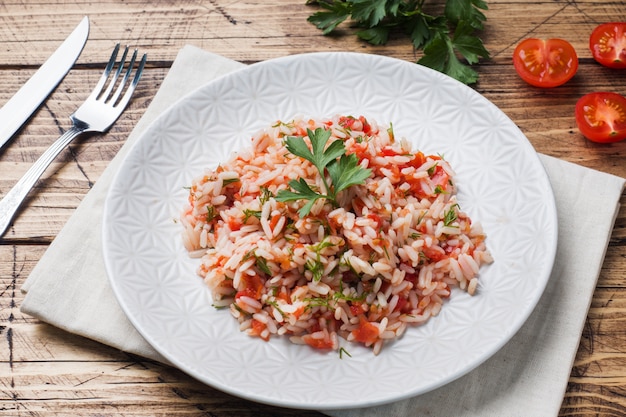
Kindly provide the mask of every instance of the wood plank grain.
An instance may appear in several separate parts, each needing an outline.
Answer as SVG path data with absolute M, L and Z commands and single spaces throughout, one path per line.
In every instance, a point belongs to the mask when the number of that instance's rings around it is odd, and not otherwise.
M 362 51 L 392 55 L 404 59 L 413 60 L 416 54 L 406 40 L 393 38 L 387 46 L 372 47 L 354 37 L 348 23 L 343 25 L 339 33 L 348 35 L 326 37 L 305 19 L 318 8 L 304 5 L 304 1 L 285 0 L 224 2 L 216 1 L 153 2 L 140 1 L 122 2 L 117 1 L 97 2 L 83 1 L 55 3 L 55 13 L 51 14 L 44 8 L 25 5 L 21 2 L 3 3 L 3 12 L 0 16 L 0 38 L 5 42 L 0 54 L 1 65 L 11 67 L 40 65 L 85 14 L 91 19 L 90 39 L 79 61 L 82 65 L 102 61 L 102 57 L 115 39 L 150 49 L 153 59 L 160 61 L 172 61 L 175 52 L 187 42 L 243 62 L 253 62 L 294 53 L 330 50 Z M 487 13 L 488 23 L 482 37 L 493 56 L 510 55 L 517 41 L 528 36 L 568 38 L 584 58 L 590 57 L 587 47 L 587 35 L 595 25 L 610 16 L 615 20 L 624 20 L 626 16 L 622 1 L 596 1 L 570 2 L 559 1 L 530 3 L 520 2 L 490 1 Z
M 147 70 L 128 108 L 106 134 L 89 134 L 79 137 L 59 155 L 38 181 L 20 209 L 13 225 L 3 238 L 23 241 L 31 235 L 50 242 L 56 235 L 117 153 L 145 111 L 167 72 L 166 68 Z M 0 193 L 6 193 L 55 139 L 71 125 L 69 117 L 83 102 L 101 74 L 101 69 L 72 71 L 28 123 L 6 147 L 0 150 Z M 11 73 L 0 72 L 0 81 L 11 78 Z
M 96 415 L 119 416 L 137 415 L 164 416 L 176 415 L 195 416 L 293 416 L 297 415 L 309 417 L 320 416 L 317 412 L 298 411 L 278 408 L 251 402 L 222 393 L 201 384 L 174 369 L 150 362 L 136 360 L 127 362 L 55 362 L 51 363 L 21 362 L 15 366 L 8 383 L 0 378 L 0 382 L 11 387 L 3 393 L 11 399 L 10 405 L 0 411 L 0 415 L 11 415 L 15 412 L 51 415 Z

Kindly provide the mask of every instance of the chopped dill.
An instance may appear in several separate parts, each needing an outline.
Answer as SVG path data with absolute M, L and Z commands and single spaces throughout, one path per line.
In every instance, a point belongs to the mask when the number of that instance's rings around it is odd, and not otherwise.
M 270 198 L 274 197 L 274 196 L 270 190 L 266 187 L 260 187 L 261 195 L 260 193 L 259 200 L 261 205 L 264 205 Z
M 387 246 L 388 245 L 382 245 L 383 249 L 384 252 L 387 259 L 391 259 L 391 258 L 388 251 Z
M 305 265 L 305 269 L 309 270 L 312 273 L 314 282 L 319 282 L 323 275 L 324 270 L 324 266 L 321 260 L 321 251 L 326 248 L 333 246 L 335 246 L 335 244 L 325 238 L 317 244 L 310 246 L 316 254 L 316 260 L 308 260 Z
M 207 205 L 206 222 L 207 223 L 211 223 L 217 216 L 217 212 L 214 206 L 210 205 Z
M 270 305 L 276 309 L 281 315 L 281 316 L 286 317 L 286 315 L 279 307 L 277 302 L 272 300 L 269 300 L 265 302 Z
M 308 302 L 308 304 L 307 308 L 314 307 L 322 306 L 323 307 L 328 307 L 330 306 L 329 301 L 327 298 L 323 297 L 316 297 L 312 298 L 305 298 L 304 301 Z
M 242 258 L 241 262 L 244 262 L 251 258 L 251 257 L 256 256 L 255 253 L 254 249 L 253 249 L 244 254 L 244 255 Z
M 445 212 L 444 217 L 444 226 L 449 226 L 454 222 L 456 221 L 458 217 L 455 208 L 457 208 L 459 204 L 453 204 L 455 205 L 451 206 L 449 210 Z
M 259 210 L 244 209 L 243 212 L 244 216 L 243 221 L 244 225 L 250 218 L 255 217 L 258 219 L 262 218 L 261 217 L 261 211 Z
M 291 129 L 292 128 L 294 127 L 294 122 L 292 121 L 287 122 L 279 121 L 278 122 L 270 127 L 274 128 L 284 126 Z
M 437 185 L 434 190 L 434 194 L 449 194 L 439 185 Z
M 314 261 L 312 260 L 308 260 L 305 265 L 305 269 L 309 270 L 312 274 L 312 278 L 314 282 L 319 282 L 323 276 L 324 266 L 320 260 L 320 257 L 318 252 L 318 259 Z
M 255 254 L 256 259 L 256 263 L 255 263 L 258 269 L 262 271 L 264 273 L 270 276 L 272 275 L 272 271 L 270 269 L 267 264 L 267 260 L 261 257 L 256 257 L 256 255 Z
M 436 169 L 438 165 L 438 163 L 435 163 L 434 165 L 430 167 L 427 171 L 428 176 L 432 176 L 435 172 Z
M 223 180 L 223 187 L 225 187 L 230 184 L 240 182 L 240 179 L 238 178 L 229 178 L 231 179 L 227 179 Z
M 339 350 L 339 355 L 340 359 L 343 359 L 343 356 L 344 354 L 351 358 L 353 356 L 343 347 L 342 346 Z
M 391 122 L 388 127 L 387 132 L 392 142 L 396 139 L 395 138 L 393 127 L 393 125 Z
M 347 295 L 343 294 L 343 291 L 337 291 L 333 294 L 333 298 L 337 301 L 338 300 L 342 300 L 350 302 L 361 302 L 365 300 L 367 296 L 367 292 L 360 295 L 355 296 L 353 295 Z

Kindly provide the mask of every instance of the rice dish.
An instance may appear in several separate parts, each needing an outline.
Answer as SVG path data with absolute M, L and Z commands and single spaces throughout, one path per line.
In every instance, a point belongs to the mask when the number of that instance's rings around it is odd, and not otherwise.
M 326 119 L 299 118 L 285 122 L 279 121 L 254 135 L 249 146 L 233 154 L 231 158 L 216 168 L 207 170 L 192 181 L 187 202 L 181 214 L 184 245 L 192 256 L 201 258 L 198 273 L 210 288 L 215 308 L 228 308 L 242 330 L 265 341 L 274 336 L 288 337 L 292 342 L 326 350 L 344 350 L 345 341 L 363 344 L 378 354 L 385 343 L 399 337 L 410 327 L 421 324 L 438 314 L 455 286 L 473 295 L 478 291 L 479 267 L 493 261 L 485 245 L 485 234 L 477 221 L 473 223 L 457 202 L 453 169 L 444 157 L 413 150 L 407 139 L 395 139 L 392 126 L 379 126 L 373 119 L 339 115 Z M 349 172 L 367 175 L 360 183 L 351 184 L 331 197 L 286 199 L 299 186 L 321 196 L 330 196 L 338 181 L 343 157 L 331 160 L 323 175 L 314 163 L 289 151 L 289 140 L 296 138 L 313 150 L 311 133 L 319 130 L 329 134 L 326 150 L 336 141 L 342 142 L 346 160 L 351 155 L 356 164 Z

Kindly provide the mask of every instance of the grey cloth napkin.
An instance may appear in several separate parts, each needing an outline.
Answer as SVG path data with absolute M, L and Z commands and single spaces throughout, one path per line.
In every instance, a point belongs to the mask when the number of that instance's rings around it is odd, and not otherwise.
M 625 181 L 621 178 L 542 155 L 541 159 L 549 175 L 555 194 L 559 220 L 559 243 L 554 267 L 546 290 L 533 314 L 517 334 L 497 354 L 466 376 L 429 393 L 387 405 L 362 409 L 331 411 L 324 412 L 334 417 L 425 416 L 434 417 L 487 416 L 555 416 L 559 411 L 586 317 L 614 223 Z M 106 276 L 102 254 L 101 225 L 103 203 L 112 180 L 128 150 L 154 118 L 188 92 L 219 76 L 242 67 L 241 64 L 191 46 L 186 46 L 181 50 L 157 94 L 125 144 L 42 257 L 22 287 L 26 295 L 20 308 L 23 312 L 55 326 L 131 353 L 167 363 L 137 332 L 119 307 Z

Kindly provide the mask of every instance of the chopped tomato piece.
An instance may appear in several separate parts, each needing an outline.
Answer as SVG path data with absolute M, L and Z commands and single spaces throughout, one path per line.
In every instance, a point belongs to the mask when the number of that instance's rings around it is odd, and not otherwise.
M 301 306 L 292 313 L 295 318 L 298 319 L 301 317 L 305 310 L 305 307 L 303 306 Z
M 349 308 L 350 308 L 350 312 L 351 312 L 353 316 L 357 316 L 361 314 L 363 314 L 364 311 L 362 307 L 362 303 L 358 302 L 352 302 L 352 303 Z
M 282 216 L 280 214 L 276 214 L 271 217 L 269 226 L 273 231 L 276 226 L 278 222 Z
M 419 277 L 417 273 L 408 273 L 408 271 L 405 275 L 405 281 L 409 281 L 410 282 L 413 284 L 413 287 L 416 287 L 418 282 Z
M 368 321 L 362 316 L 360 319 L 358 328 L 352 331 L 352 333 L 355 339 L 356 340 L 367 345 L 371 345 L 377 340 L 379 335 L 379 331 L 378 327 Z
M 314 338 L 309 335 L 305 335 L 302 339 L 308 345 L 316 349 L 332 349 L 333 347 L 332 341 L 322 338 Z
M 430 178 L 436 186 L 439 186 L 442 190 L 446 190 L 449 184 L 450 177 L 448 174 L 441 166 L 437 165 L 435 168 L 433 173 Z
M 590 140 L 595 142 L 606 143 L 616 142 L 626 139 L 626 97 L 616 93 L 606 92 L 594 92 L 586 95 L 580 98 L 575 107 L 575 116 L 576 122 L 581 133 Z
M 434 262 L 437 262 L 445 258 L 446 256 L 445 252 L 440 251 L 432 248 L 430 247 L 424 247 L 423 246 L 422 251 L 426 257 L 430 260 Z
M 368 213 L 366 217 L 373 221 L 374 223 L 373 228 L 376 229 L 382 224 L 382 220 L 380 216 L 378 214 L 374 213 Z
M 289 295 L 286 289 L 283 287 L 275 297 L 287 303 L 291 304 L 291 300 Z
M 380 153 L 384 156 L 396 156 L 401 154 L 392 148 L 388 146 L 386 146 L 380 150 Z
M 252 319 L 250 334 L 254 336 L 258 336 L 262 338 L 262 339 L 266 341 L 269 340 L 269 334 L 265 335 L 263 335 L 263 331 L 267 328 L 266 324 L 262 322 L 255 319 Z
M 241 278 L 241 287 L 244 287 L 236 293 L 236 299 L 242 296 L 246 296 L 255 299 L 260 299 L 263 292 L 264 285 L 259 275 L 250 275 L 244 274 Z
M 407 312 L 408 309 L 405 310 L 405 309 L 409 303 L 408 304 L 408 299 L 404 297 L 399 297 L 395 309 L 394 307 L 394 311 Z
M 228 220 L 228 225 L 230 230 L 232 231 L 236 231 L 240 229 L 242 225 L 242 223 L 240 219 L 238 218 L 230 217 Z
M 410 166 L 415 167 L 413 168 L 418 168 L 423 165 L 426 161 L 426 157 L 421 151 L 417 151 L 419 152 L 415 153 L 413 159 L 407 164 Z
M 338 124 L 346 128 L 351 128 L 354 124 L 356 120 L 354 117 L 350 116 L 341 116 L 339 119 Z
M 368 135 L 371 134 L 372 131 L 371 126 L 367 120 L 364 116 L 359 116 L 359 120 L 360 120 L 363 126 L 363 127 L 362 131 L 366 134 Z
M 369 156 L 367 153 L 368 149 L 368 145 L 365 141 L 361 143 L 356 143 L 351 146 L 348 153 L 354 153 L 357 157 L 357 159 L 359 163 L 360 164 L 363 159 L 367 159 Z
M 533 38 L 529 38 L 520 42 L 515 49 L 513 56 L 513 63 L 516 71 L 522 79 L 533 86 L 546 88 L 560 86 L 572 78 L 575 74 L 578 68 L 578 58 L 574 47 L 568 42 L 562 39 L 550 39 L 546 40 Z
M 611 68 L 622 69 L 626 69 L 626 22 L 611 22 L 602 24 L 596 27 L 590 36 L 589 45 L 590 49 L 595 60 L 602 65 Z

